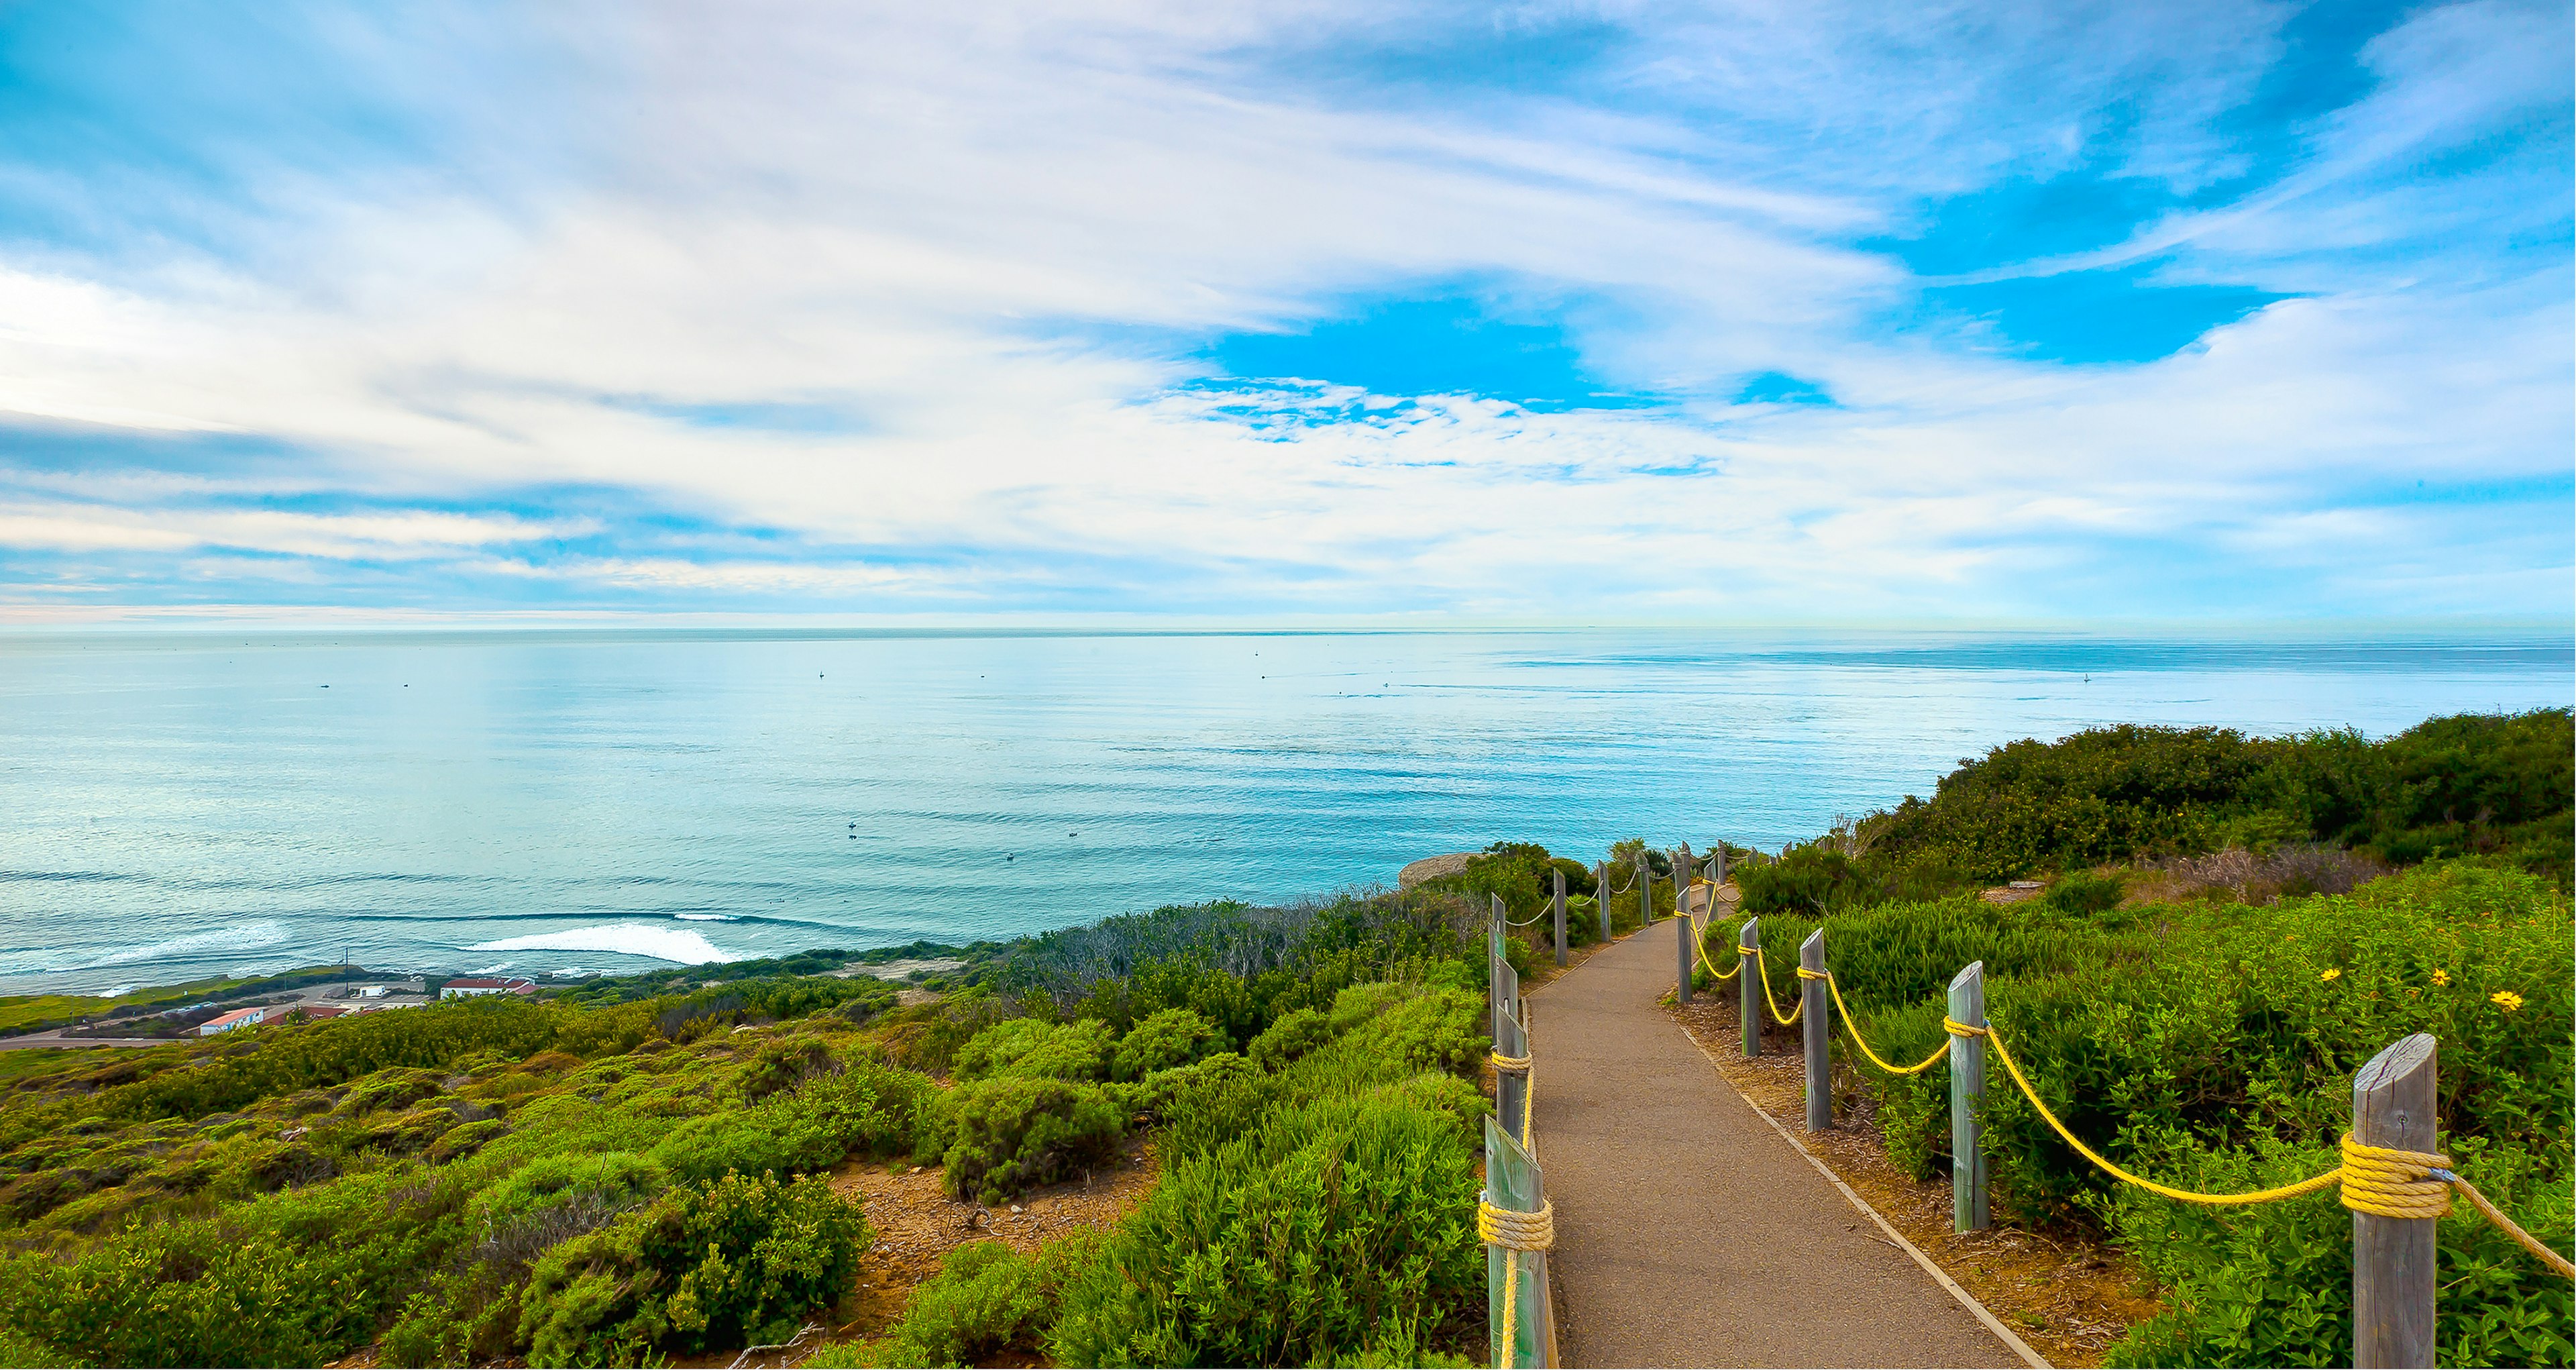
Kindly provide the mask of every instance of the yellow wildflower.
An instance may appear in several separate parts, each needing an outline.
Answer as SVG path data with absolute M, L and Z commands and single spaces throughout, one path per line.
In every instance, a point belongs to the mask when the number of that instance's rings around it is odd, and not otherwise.
M 2521 996 L 2511 990 L 2500 990 L 2490 996 L 2491 1001 L 2509 1012 L 2518 1010 L 2524 1002 Z
M 2341 977 L 2342 971 L 2338 968 L 2328 968 L 2322 972 L 2318 978 L 2322 981 L 2332 981 Z
M 2437 967 L 2432 970 L 2430 978 L 2433 984 L 2437 986 L 2447 986 L 2450 982 L 2448 975 L 2443 969 Z

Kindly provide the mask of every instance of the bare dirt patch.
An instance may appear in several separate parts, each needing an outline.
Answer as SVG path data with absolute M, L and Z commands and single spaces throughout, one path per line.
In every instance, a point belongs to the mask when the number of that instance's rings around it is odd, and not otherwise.
M 1707 998 L 1671 1012 L 1712 1057 L 1717 1068 L 1752 1104 L 1792 1132 L 1822 1162 L 1981 1303 L 2056 1366 L 2099 1367 L 2112 1341 L 2159 1310 L 2148 1283 L 2124 1254 L 2087 1234 L 2060 1230 L 2037 1232 L 1999 1226 L 1967 1235 L 1952 1231 L 1952 1197 L 1947 1182 L 1918 1182 L 1891 1162 L 1866 1097 L 1849 1081 L 1837 1079 L 1835 1128 L 1823 1134 L 1804 1133 L 1803 1061 L 1788 1044 L 1766 1039 L 1764 1056 L 1745 1060 L 1730 983 L 1722 1003 Z M 1864 1217 L 1854 1213 L 1855 1231 L 1874 1232 Z
M 831 1185 L 844 1199 L 861 1205 L 877 1241 L 860 1257 L 852 1288 L 828 1313 L 815 1317 L 819 1330 L 796 1345 L 742 1360 L 743 1369 L 797 1365 L 820 1345 L 879 1336 L 900 1319 L 916 1287 L 938 1272 L 942 1258 L 952 1249 L 973 1241 L 1000 1240 L 1023 1252 L 1034 1251 L 1048 1239 L 1076 1231 L 1106 1229 L 1128 1213 L 1150 1192 L 1158 1174 L 1150 1139 L 1130 1139 L 1117 1162 L 1082 1179 L 1033 1191 L 997 1209 L 946 1197 L 937 1165 L 891 1171 L 883 1164 L 849 1162 L 832 1172 Z M 710 1365 L 734 1365 L 731 1355 L 706 1361 Z

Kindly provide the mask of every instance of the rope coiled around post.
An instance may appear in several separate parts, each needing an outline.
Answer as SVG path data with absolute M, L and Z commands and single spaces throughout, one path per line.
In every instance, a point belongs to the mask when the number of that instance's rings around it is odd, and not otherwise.
M 1509 1360 L 1517 1335 L 1518 1256 L 1523 1251 L 1543 1252 L 1553 1247 L 1552 1202 L 1542 1201 L 1541 1209 L 1530 1213 L 1498 1208 L 1480 1197 L 1477 1214 L 1477 1228 L 1480 1239 L 1486 1244 L 1502 1248 L 1506 1260 L 1501 1337 L 1505 1360 Z
M 2452 1212 L 2450 1184 L 2432 1176 L 2436 1170 L 2449 1175 L 2450 1159 L 2447 1155 L 2373 1146 L 2360 1143 L 2348 1132 L 2342 1136 L 2339 1175 L 2344 1206 L 2360 1212 L 2388 1218 L 2441 1218 Z
M 1540 1209 L 1532 1213 L 1499 1208 L 1480 1198 L 1477 1216 L 1478 1235 L 1484 1243 L 1512 1251 L 1544 1251 L 1552 1248 L 1554 1238 L 1552 1203 L 1543 1201 Z

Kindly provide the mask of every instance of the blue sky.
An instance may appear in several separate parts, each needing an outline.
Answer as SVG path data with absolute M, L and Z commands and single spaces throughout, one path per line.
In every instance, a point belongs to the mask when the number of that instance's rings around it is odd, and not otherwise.
M 930 6 L 37 3 L 0 7 L 0 623 L 623 613 L 1711 623 L 2566 622 L 2576 610 L 2576 357 L 2569 13 L 2563 4 L 1526 5 Z

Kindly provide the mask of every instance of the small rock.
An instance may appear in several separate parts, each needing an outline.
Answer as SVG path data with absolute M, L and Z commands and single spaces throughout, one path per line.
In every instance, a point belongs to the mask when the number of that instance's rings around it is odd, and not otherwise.
M 914 1165 L 905 1173 L 910 1174 L 919 1174 L 923 1168 L 918 1165 Z
M 1010 1208 L 1010 1212 L 1016 1215 L 1024 1212 L 1023 1206 L 1014 1203 Z

